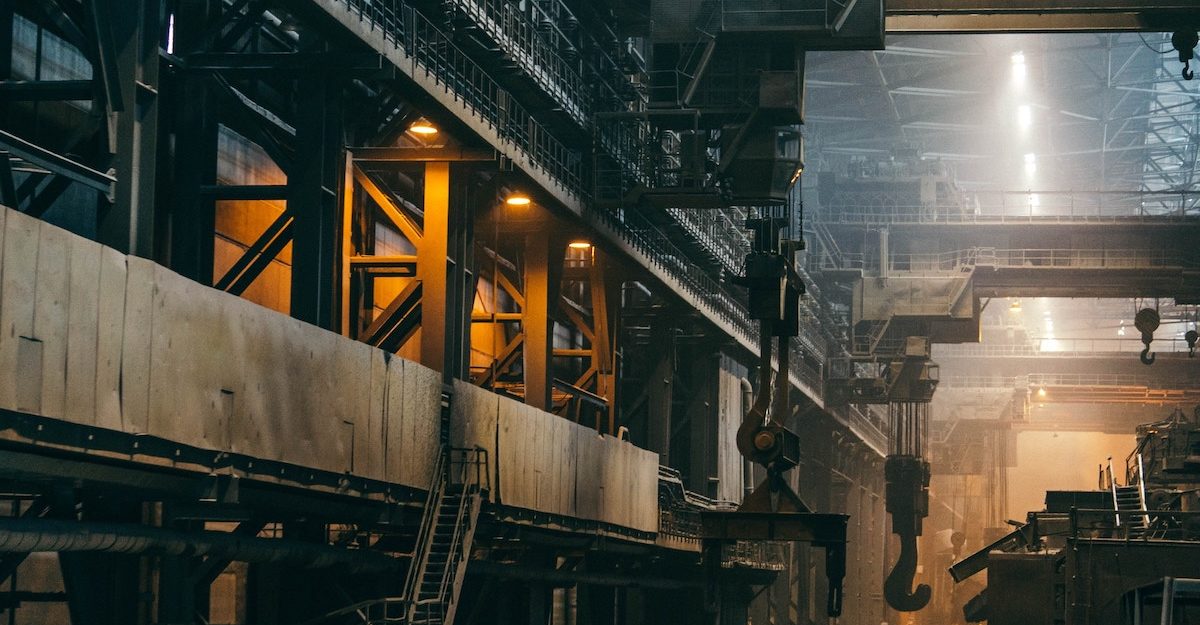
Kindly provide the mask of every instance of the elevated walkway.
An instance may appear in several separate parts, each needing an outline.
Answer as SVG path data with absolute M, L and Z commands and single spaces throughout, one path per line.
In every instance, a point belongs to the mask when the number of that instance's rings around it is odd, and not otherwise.
M 975 297 L 1066 297 L 1111 298 L 1151 297 L 1172 298 L 1183 304 L 1200 302 L 1200 248 L 1169 249 L 1115 248 L 1080 249 L 1074 248 L 1018 249 L 976 247 L 942 253 L 889 255 L 887 272 L 880 272 L 880 260 L 860 254 L 827 255 L 819 257 L 820 269 L 832 279 L 842 281 L 871 276 L 875 278 L 936 281 L 952 277 L 969 277 Z
M 584 225 L 700 314 L 749 353 L 757 355 L 757 330 L 740 301 L 707 270 L 695 263 L 656 227 L 635 213 L 622 215 L 590 205 L 586 175 L 587 155 L 559 138 L 491 77 L 488 71 L 458 48 L 451 38 L 412 7 L 402 3 L 385 5 L 367 0 L 313 0 L 297 7 L 336 23 L 386 59 L 398 70 L 399 74 L 492 147 Z M 814 371 L 811 376 L 792 375 L 792 384 L 816 403 L 822 405 L 822 389 Z M 809 326 L 807 334 L 814 336 L 821 334 L 817 328 Z M 806 370 L 798 358 L 794 371 Z M 806 316 L 806 325 L 817 325 Z
M 940 378 L 939 389 L 1026 391 L 1031 401 L 1039 403 L 1123 403 L 1153 405 L 1184 405 L 1200 403 L 1200 380 L 1193 380 L 1175 385 L 1160 385 L 1152 375 L 1104 374 L 1052 374 L 1047 373 L 1012 376 L 999 375 L 973 376 L 951 375 Z
M 1153 214 L 1133 215 L 1086 213 L 1075 214 L 1071 213 L 1049 214 L 1026 212 L 988 213 L 927 211 L 914 208 L 909 210 L 887 211 L 841 211 L 821 210 L 814 212 L 813 219 L 832 229 L 848 227 L 888 227 L 898 229 L 954 229 L 969 225 L 974 230 L 984 227 L 1009 227 L 1015 230 L 1025 230 L 1032 226 L 1042 227 L 1101 228 L 1146 229 L 1177 228 L 1182 227 L 1200 229 L 1200 214 Z

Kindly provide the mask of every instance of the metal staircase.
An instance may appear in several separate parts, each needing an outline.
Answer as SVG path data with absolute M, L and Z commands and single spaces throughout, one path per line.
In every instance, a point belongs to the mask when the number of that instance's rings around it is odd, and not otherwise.
M 1112 463 L 1109 459 L 1109 479 L 1115 510 L 1119 513 L 1116 518 L 1116 525 L 1125 527 L 1126 537 L 1130 539 L 1145 537 L 1150 525 L 1147 512 L 1145 486 L 1141 454 L 1137 454 L 1137 464 L 1128 472 L 1126 485 L 1118 486 L 1112 476 Z
M 427 497 L 421 524 L 402 594 L 397 597 L 387 597 L 359 602 L 335 611 L 309 622 L 314 625 L 353 615 L 365 625 L 453 625 L 460 592 L 470 558 L 473 540 L 482 502 L 490 488 L 487 450 L 453 448 L 439 457 Z

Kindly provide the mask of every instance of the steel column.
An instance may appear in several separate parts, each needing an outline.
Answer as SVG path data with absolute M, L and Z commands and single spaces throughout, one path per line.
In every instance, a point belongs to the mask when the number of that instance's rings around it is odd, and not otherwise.
M 215 196 L 201 191 L 215 184 L 218 137 L 215 100 L 207 87 L 209 78 L 181 75 L 166 85 L 164 95 L 168 100 L 170 132 L 174 135 L 172 159 L 171 183 L 169 192 L 171 217 L 170 265 L 177 272 L 202 284 L 213 285 L 214 258 Z M 209 21 L 209 0 L 181 0 L 176 12 L 175 49 L 178 53 L 196 50 L 205 39 L 205 26 Z
M 433 162 L 425 164 L 424 187 L 424 216 L 423 233 L 417 253 L 417 277 L 421 284 L 421 363 L 442 373 L 446 365 L 447 311 L 449 286 L 448 255 L 451 213 L 451 168 L 449 162 Z
M 646 383 L 647 402 L 647 449 L 659 453 L 661 464 L 669 464 L 671 450 L 672 412 L 675 366 L 675 328 L 668 319 L 669 315 L 664 314 L 655 319 L 652 324 L 650 345 L 658 346 L 656 363 Z
M 98 239 L 123 252 L 147 258 L 155 258 L 155 195 L 158 153 L 158 126 L 159 40 L 162 26 L 161 3 L 149 0 L 135 2 L 94 0 L 92 8 L 98 33 L 111 28 L 111 42 L 102 37 L 97 41 L 108 88 L 117 91 L 108 93 L 110 122 L 110 150 L 115 145 L 113 165 L 117 173 L 113 206 L 101 214 L 98 225 Z M 108 59 L 115 60 L 115 66 L 110 69 L 104 61 Z M 114 49 L 105 49 L 111 43 Z
M 553 411 L 551 392 L 553 382 L 552 359 L 553 335 L 553 320 L 550 314 L 551 302 L 557 304 L 565 245 L 549 228 L 527 235 L 525 241 L 524 305 L 522 327 L 525 335 L 524 350 L 525 403 L 543 410 Z
M 291 307 L 291 316 L 324 328 L 332 329 L 340 284 L 335 275 L 341 252 L 337 232 L 341 222 L 336 194 L 344 174 L 340 159 L 343 155 L 344 142 L 340 101 L 340 82 L 332 75 L 324 74 L 295 82 L 296 96 L 296 159 L 287 176 L 287 207 L 294 217 L 293 236 Z

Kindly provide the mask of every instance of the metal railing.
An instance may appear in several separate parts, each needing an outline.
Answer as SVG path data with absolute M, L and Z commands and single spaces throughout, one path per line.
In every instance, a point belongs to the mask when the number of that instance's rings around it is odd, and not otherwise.
M 500 140 L 523 151 L 532 163 L 577 196 L 587 197 L 582 154 L 567 147 L 492 79 L 489 73 L 463 52 L 438 27 L 402 0 L 329 0 L 342 5 L 370 31 L 379 33 L 384 42 L 405 55 L 413 76 L 424 74 L 498 134 Z M 612 211 L 593 207 L 584 202 L 584 217 L 646 258 L 654 267 L 672 277 L 683 291 L 700 303 L 701 310 L 728 325 L 748 346 L 757 344 L 757 330 L 740 301 L 742 297 L 696 264 L 669 237 L 635 211 Z M 823 361 L 826 348 L 814 323 L 817 316 L 811 311 L 803 315 L 807 326 L 794 352 L 792 372 L 819 394 L 822 386 L 821 372 L 805 365 L 799 353 L 801 344 Z M 628 160 L 625 149 L 634 149 L 638 142 L 619 133 L 611 136 L 598 133 L 602 146 L 615 154 L 617 159 Z M 644 177 L 646 173 L 629 160 L 632 175 Z M 699 243 L 712 246 L 713 237 L 701 237 Z M 718 257 L 729 256 L 718 251 Z
M 1144 269 L 1200 266 L 1200 257 L 1190 257 L 1178 250 L 1144 249 L 1011 249 L 979 247 L 936 253 L 893 254 L 888 257 L 888 272 L 915 274 L 944 274 L 968 271 L 975 267 L 1038 269 Z M 840 266 L 826 266 L 821 269 L 879 271 L 880 259 L 876 254 L 841 254 Z M 833 263 L 831 255 L 820 259 L 826 263 Z
M 865 207 L 852 207 L 852 210 L 818 210 L 813 212 L 813 219 L 830 224 L 863 225 L 915 224 L 1032 224 L 1036 225 L 1059 224 L 1071 225 L 1090 224 L 1116 224 L 1193 223 L 1200 219 L 1200 212 L 1179 213 L 1108 214 L 1100 212 L 1055 212 L 1040 210 L 1034 213 L 998 212 L 964 212 L 957 210 L 940 210 L 936 207 L 899 207 L 895 210 L 875 212 Z
M 1109 539 L 1147 541 L 1200 541 L 1200 534 L 1195 529 L 1195 521 L 1200 519 L 1200 511 L 1154 510 L 1072 509 L 1069 513 L 1069 537 L 1073 539 Z M 1149 516 L 1148 525 L 1142 526 L 1139 521 Z
M 722 31 L 732 32 L 745 31 L 795 31 L 800 29 L 825 31 L 831 29 L 838 15 L 850 2 L 843 0 L 804 0 L 800 2 L 781 3 L 777 0 L 720 0 L 720 26 Z M 785 3 L 789 8 L 781 8 Z
M 490 474 L 487 464 L 488 456 L 486 450 L 481 448 L 470 449 L 450 448 L 449 453 L 449 483 L 461 487 L 444 569 L 432 573 L 438 580 L 438 588 L 433 598 L 422 598 L 418 595 L 407 595 L 413 604 L 409 611 L 410 623 L 444 624 L 456 601 L 464 569 L 470 558 L 470 549 L 480 503 L 478 499 L 483 491 L 485 483 L 490 484 Z M 431 574 L 426 570 L 425 578 Z
M 562 143 L 496 82 L 487 71 L 456 46 L 449 36 L 411 6 L 400 0 L 330 0 L 344 6 L 351 15 L 357 17 L 371 32 L 379 32 L 383 40 L 407 57 L 412 75 L 423 74 L 442 87 L 460 103 L 497 133 L 501 141 L 513 145 L 525 153 L 533 164 L 544 171 L 570 191 L 579 194 L 584 190 L 582 154 Z
M 941 357 L 1038 357 L 1061 358 L 1112 358 L 1116 354 L 1139 353 L 1146 347 L 1137 338 L 1115 339 L 1047 339 L 1036 339 L 1032 344 L 1010 345 L 980 344 L 939 344 L 934 347 L 933 359 Z M 1153 351 L 1159 354 L 1168 353 L 1186 353 L 1188 349 L 1184 339 L 1156 339 L 1152 344 Z
M 447 0 L 447 3 L 457 8 L 469 17 L 513 59 L 521 64 L 523 70 L 584 129 L 590 125 L 591 106 L 584 80 L 573 65 L 565 60 L 561 50 L 554 48 L 539 31 L 529 16 L 509 0 Z
M 1127 374 L 1029 374 L 1021 376 L 947 376 L 940 379 L 939 386 L 943 388 L 979 388 L 1018 389 L 1032 386 L 1036 387 L 1059 386 L 1134 387 L 1152 387 L 1152 380 L 1146 376 Z M 1188 388 L 1200 388 L 1200 379 L 1193 384 Z M 1180 388 L 1179 383 L 1172 383 L 1171 388 Z
M 786 569 L 787 564 L 786 551 L 787 547 L 785 543 L 776 541 L 763 541 L 739 540 L 734 542 L 721 545 L 721 558 L 720 567 L 725 568 L 745 568 L 758 570 L 779 571 Z

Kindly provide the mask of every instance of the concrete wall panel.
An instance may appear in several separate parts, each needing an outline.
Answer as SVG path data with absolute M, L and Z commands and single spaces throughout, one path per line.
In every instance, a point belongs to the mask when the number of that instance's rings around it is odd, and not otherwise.
M 405 464 L 407 471 L 402 477 L 401 483 L 422 488 L 428 487 L 439 451 L 441 416 L 441 374 L 418 363 L 394 359 L 403 363 L 404 409 L 405 432 L 412 432 L 405 442 L 409 462 Z
M 69 278 L 69 298 L 65 380 L 65 395 L 64 416 L 67 420 L 94 425 L 96 421 L 96 403 L 97 353 L 99 327 L 100 281 L 102 246 L 89 240 L 77 237 L 70 237 Z
M 68 323 L 68 309 L 70 294 L 70 234 L 64 230 L 46 223 L 41 223 L 39 230 L 33 325 L 33 335 L 41 344 L 41 395 L 36 412 L 46 416 L 62 418 L 64 409 L 66 392 L 65 382 Z
M 101 251 L 99 261 L 96 347 L 95 392 L 95 425 L 116 430 L 122 429 L 121 378 L 122 342 L 123 343 L 127 276 L 125 255 L 105 246 Z
M 35 340 L 33 327 L 37 260 L 40 227 L 37 220 L 17 212 L 5 209 L 6 214 L 3 256 L 3 272 L 0 281 L 0 373 L 0 406 L 10 409 L 21 409 L 22 399 L 33 401 L 34 397 L 18 397 L 18 391 L 26 384 L 18 384 L 18 378 L 36 363 L 38 380 L 36 402 L 40 403 L 41 387 L 40 382 L 41 362 L 34 363 L 18 361 L 21 355 L 27 362 L 34 352 L 27 343 Z
M 493 500 L 497 495 L 499 486 L 497 474 L 499 456 L 497 452 L 497 429 L 499 406 L 500 401 L 505 401 L 498 395 L 464 381 L 455 381 L 451 421 L 451 445 L 460 448 L 482 448 L 488 452 L 490 479 Z
M 122 430 L 132 433 L 148 433 L 151 341 L 153 328 L 152 312 L 155 274 L 157 266 L 148 260 L 128 255 L 127 264 L 124 313 L 123 321 L 120 380 L 122 416 Z

